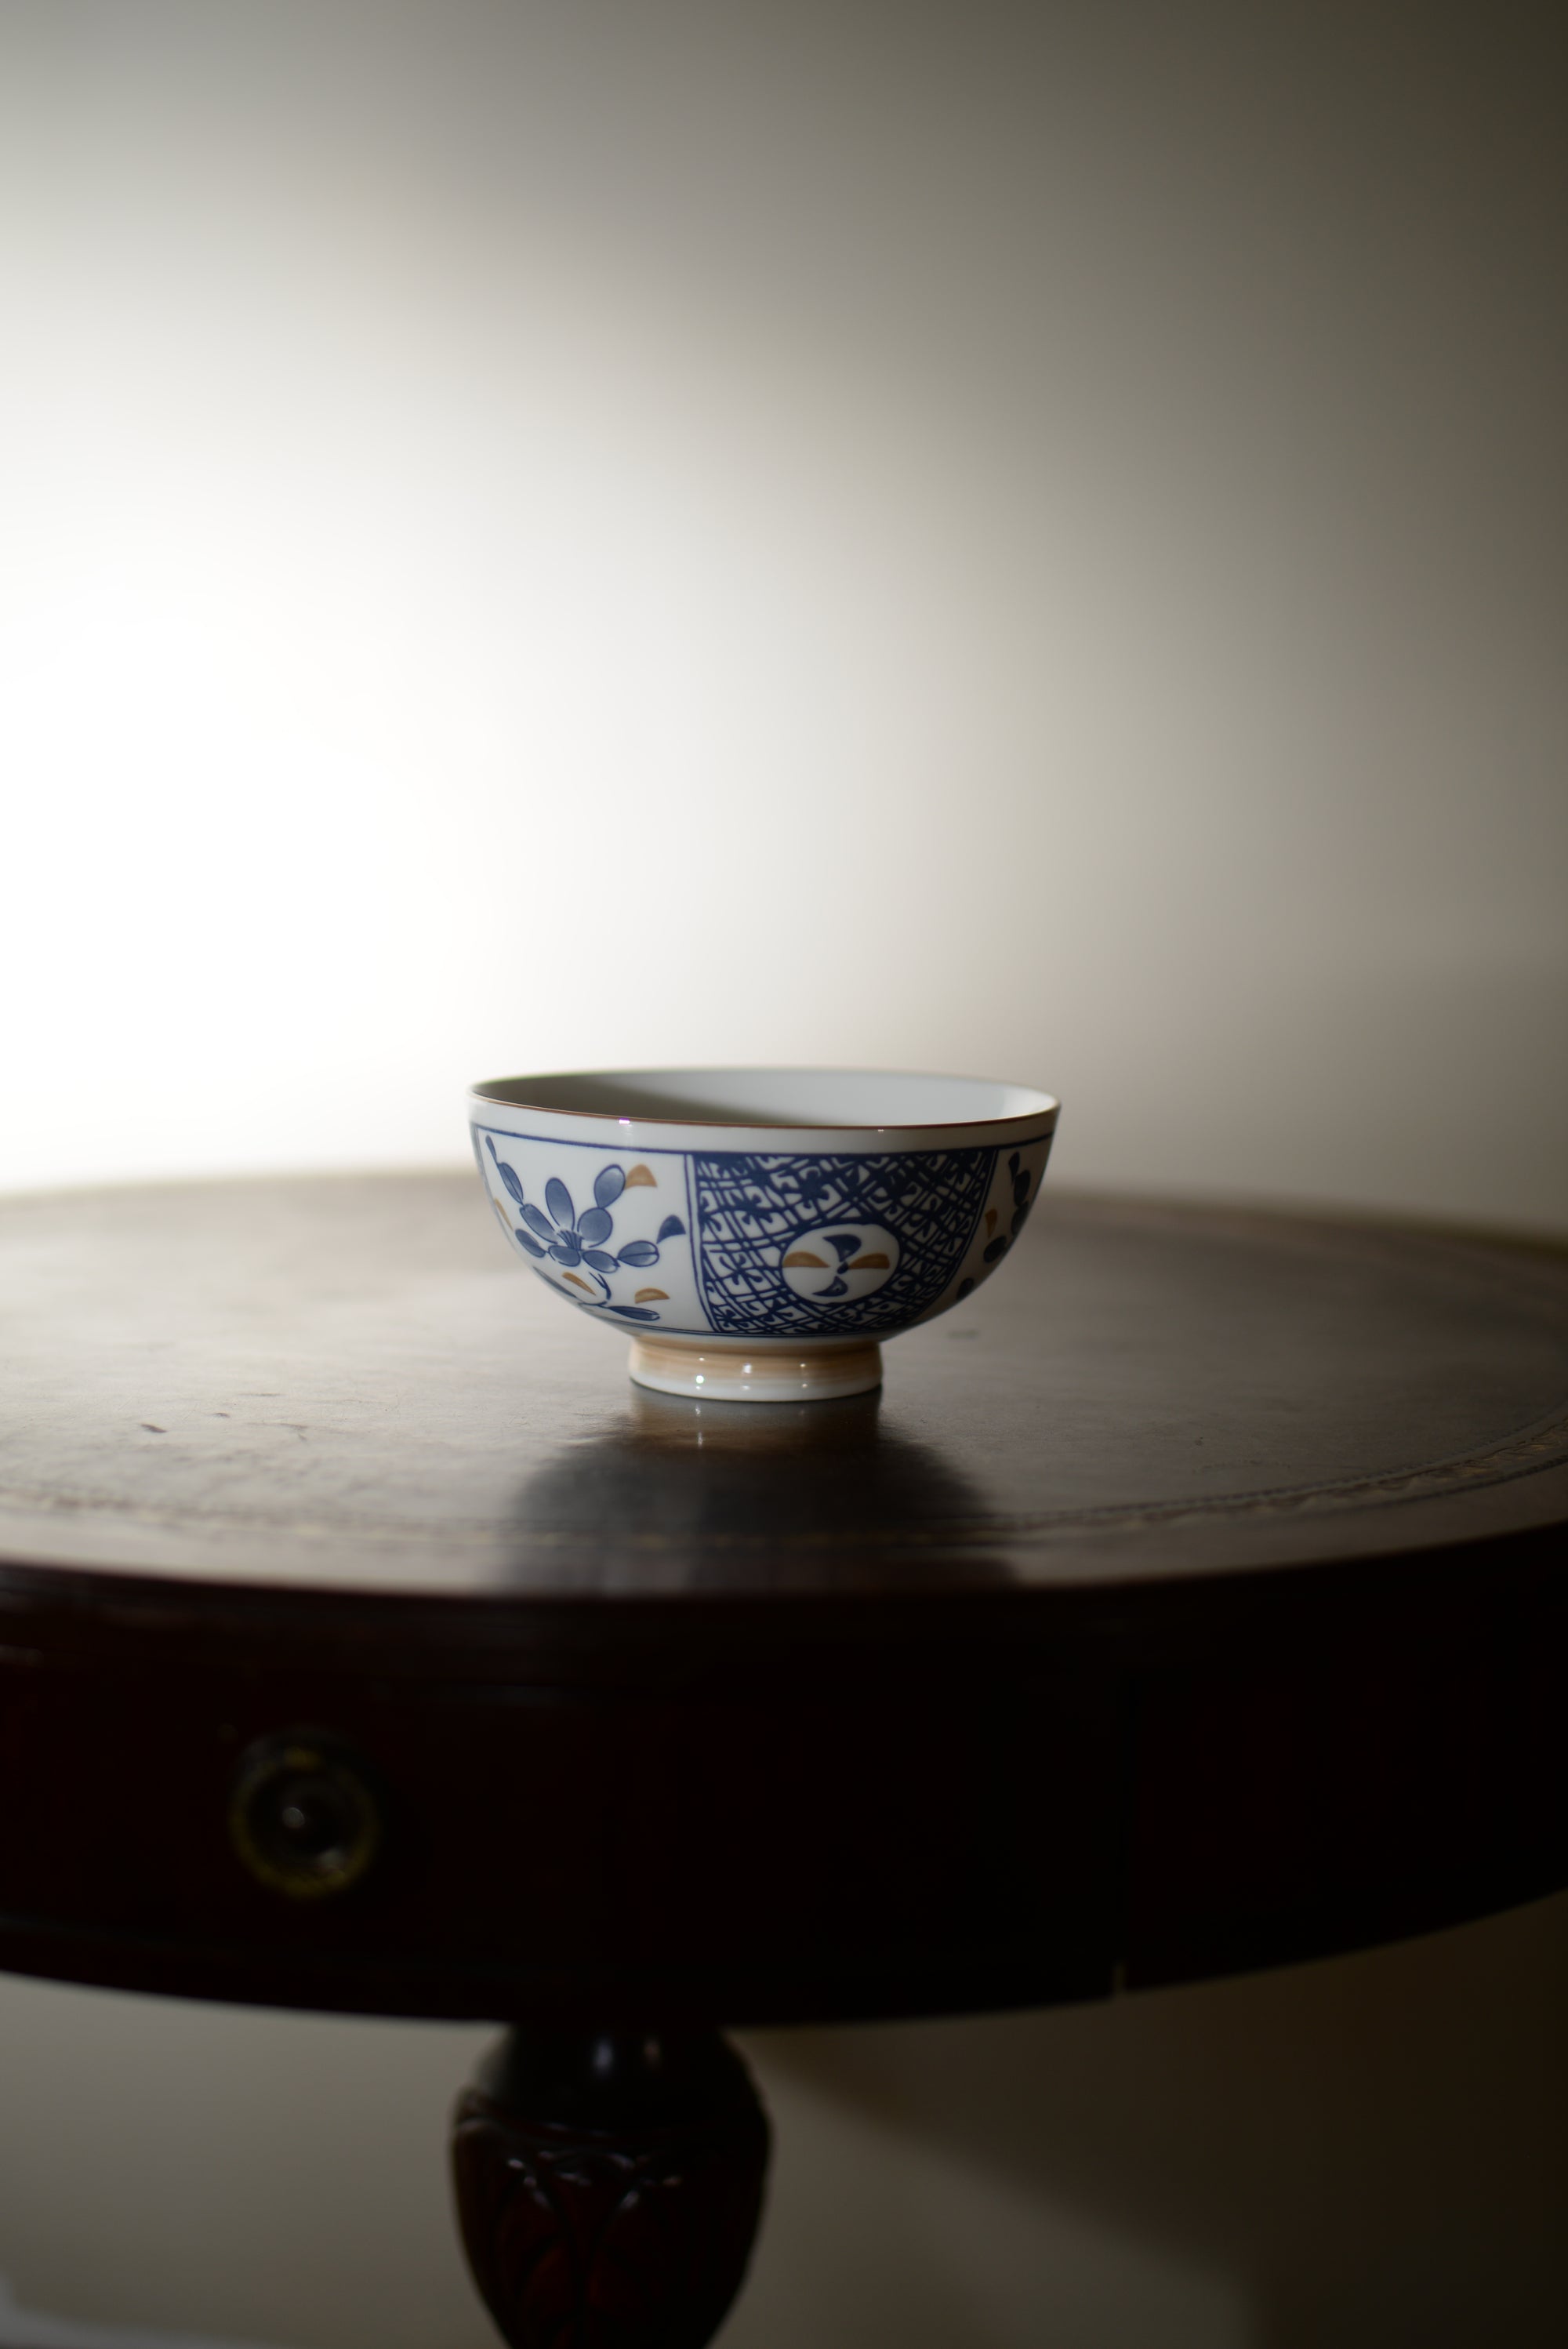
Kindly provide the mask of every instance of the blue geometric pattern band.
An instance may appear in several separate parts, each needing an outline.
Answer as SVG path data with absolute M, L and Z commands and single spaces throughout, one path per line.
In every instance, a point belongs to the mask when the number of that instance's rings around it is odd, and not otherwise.
M 940 1297 L 965 1256 L 985 1206 L 997 1153 L 985 1148 L 877 1155 L 721 1153 L 692 1154 L 689 1169 L 697 1226 L 695 1252 L 706 1308 L 716 1330 L 724 1333 L 786 1336 L 795 1330 L 867 1331 L 905 1322 Z M 795 1296 L 783 1277 L 782 1262 L 791 1242 L 814 1228 L 837 1221 L 881 1226 L 900 1239 L 901 1254 L 897 1268 L 874 1293 L 832 1305 Z

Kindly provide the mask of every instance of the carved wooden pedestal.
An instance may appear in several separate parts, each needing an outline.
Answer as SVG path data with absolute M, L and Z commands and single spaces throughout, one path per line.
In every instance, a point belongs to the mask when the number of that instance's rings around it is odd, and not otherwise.
M 741 2283 L 758 2222 L 769 2142 L 767 2120 L 745 2065 L 715 2030 L 669 2035 L 516 2031 L 501 2041 L 456 2108 L 451 2153 L 462 2236 L 478 2287 L 512 2349 L 703 2349 L 721 2323 Z

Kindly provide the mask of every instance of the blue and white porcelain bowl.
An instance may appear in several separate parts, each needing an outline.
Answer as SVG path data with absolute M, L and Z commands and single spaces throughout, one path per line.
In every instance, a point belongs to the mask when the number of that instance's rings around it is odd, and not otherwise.
M 1058 1112 L 1055 1099 L 1025 1087 L 972 1079 L 841 1071 L 657 1070 L 503 1078 L 475 1086 L 468 1109 L 480 1176 L 511 1246 L 561 1296 L 594 1318 L 632 1331 L 631 1377 L 661 1392 L 730 1400 L 793 1401 L 854 1394 L 881 1383 L 880 1342 L 967 1298 L 1005 1257 L 1037 1197 Z

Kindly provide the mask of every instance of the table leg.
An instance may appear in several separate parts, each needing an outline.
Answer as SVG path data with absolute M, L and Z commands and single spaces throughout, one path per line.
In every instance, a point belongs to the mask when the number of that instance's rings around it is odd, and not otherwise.
M 578 2033 L 517 2027 L 490 2054 L 454 2112 L 452 2157 L 461 2236 L 481 2295 L 511 2349 L 703 2349 L 738 2292 L 758 2222 L 769 2141 L 769 2125 L 746 2065 L 717 2032 Z

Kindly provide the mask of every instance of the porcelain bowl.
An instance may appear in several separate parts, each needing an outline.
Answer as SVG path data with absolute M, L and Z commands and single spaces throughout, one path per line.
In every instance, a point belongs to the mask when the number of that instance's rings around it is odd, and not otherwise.
M 880 1342 L 964 1300 L 1001 1264 L 1037 1198 L 1059 1109 L 1054 1098 L 1026 1087 L 975 1079 L 845 1071 L 719 1069 L 604 1071 L 494 1079 L 473 1087 L 467 1102 L 479 1172 L 511 1247 L 561 1296 L 594 1318 L 632 1332 L 631 1377 L 664 1392 L 748 1401 L 828 1399 L 880 1384 Z

